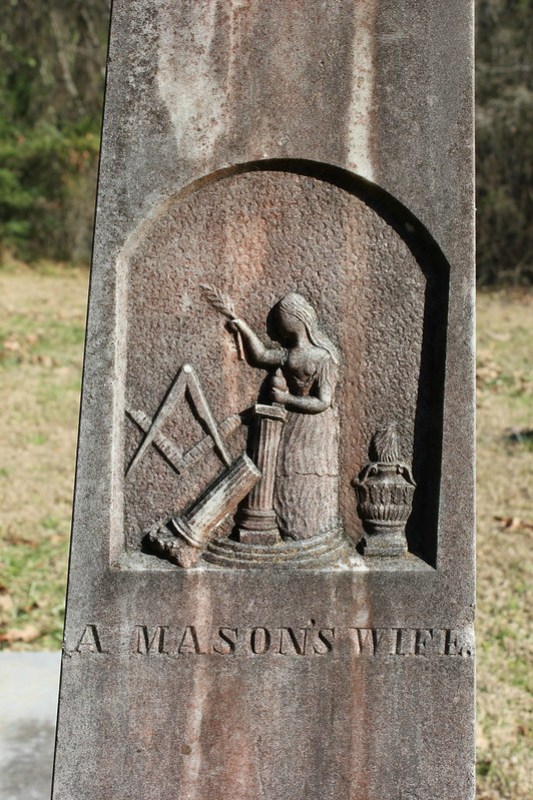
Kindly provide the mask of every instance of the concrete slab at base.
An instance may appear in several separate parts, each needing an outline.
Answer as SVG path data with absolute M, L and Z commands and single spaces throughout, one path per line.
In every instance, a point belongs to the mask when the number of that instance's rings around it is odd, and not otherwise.
M 1 652 L 0 657 L 0 777 L 0 797 L 4 800 L 49 800 L 51 791 L 53 756 L 59 685 L 60 653 L 50 652 Z

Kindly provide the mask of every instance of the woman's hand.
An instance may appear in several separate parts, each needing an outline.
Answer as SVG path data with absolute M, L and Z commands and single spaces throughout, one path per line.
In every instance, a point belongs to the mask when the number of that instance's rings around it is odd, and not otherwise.
M 242 347 L 242 354 L 245 359 L 251 366 L 268 369 L 283 363 L 284 351 L 277 348 L 266 347 L 257 336 L 249 325 L 242 318 L 232 318 L 227 321 L 226 326 L 227 330 L 236 335 L 237 339 L 238 347 Z
M 228 320 L 226 324 L 226 328 L 230 333 L 235 334 L 239 333 L 240 331 L 239 322 L 240 324 L 241 320 L 237 318 L 233 318 L 235 319 Z
M 290 397 L 287 384 L 282 372 L 281 369 L 277 369 L 272 379 L 270 394 L 272 402 L 282 405 L 284 405 Z
M 283 405 L 287 402 L 290 397 L 290 393 L 287 391 L 285 391 L 272 387 L 271 394 L 272 402 Z

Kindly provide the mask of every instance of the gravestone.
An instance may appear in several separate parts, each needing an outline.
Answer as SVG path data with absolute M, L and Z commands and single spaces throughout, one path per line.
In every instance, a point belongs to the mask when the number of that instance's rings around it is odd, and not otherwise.
M 465 800 L 474 794 L 473 338 L 472 0 L 395 1 L 114 0 L 88 323 L 53 799 L 240 800 Z

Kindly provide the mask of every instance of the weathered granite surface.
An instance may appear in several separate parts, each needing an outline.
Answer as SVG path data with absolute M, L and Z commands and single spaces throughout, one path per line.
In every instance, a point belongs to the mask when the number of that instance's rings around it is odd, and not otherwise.
M 474 794 L 473 304 L 472 1 L 269 1 L 114 0 L 88 327 L 55 776 L 54 798 L 209 800 L 329 800 L 465 800 Z

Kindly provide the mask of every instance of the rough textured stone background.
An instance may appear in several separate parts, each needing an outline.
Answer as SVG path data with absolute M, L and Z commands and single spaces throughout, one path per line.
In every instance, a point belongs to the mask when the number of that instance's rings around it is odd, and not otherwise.
M 55 800 L 144 798 L 151 800 L 253 799 L 462 800 L 473 797 L 473 411 L 472 1 L 344 0 L 297 2 L 290 0 L 114 0 L 87 342 L 54 795 Z M 260 376 L 235 360 L 231 336 L 198 294 L 197 282 L 223 283 L 244 316 L 261 331 L 268 308 L 287 288 L 300 290 L 316 303 L 323 325 L 344 352 L 341 387 L 343 516 L 350 537 L 360 536 L 348 480 L 361 468 L 374 425 L 401 410 L 403 448 L 412 457 L 420 488 L 409 536 L 422 557 L 400 569 L 387 565 L 304 573 L 239 572 L 209 568 L 188 573 L 138 552 L 140 527 L 154 515 L 187 498 L 216 466 L 214 460 L 177 483 L 152 453 L 125 484 L 123 467 L 137 440 L 123 409 L 135 404 L 152 414 L 180 363 L 186 360 L 196 365 L 218 418 L 248 405 L 254 397 Z M 184 420 L 173 433 L 196 437 Z

